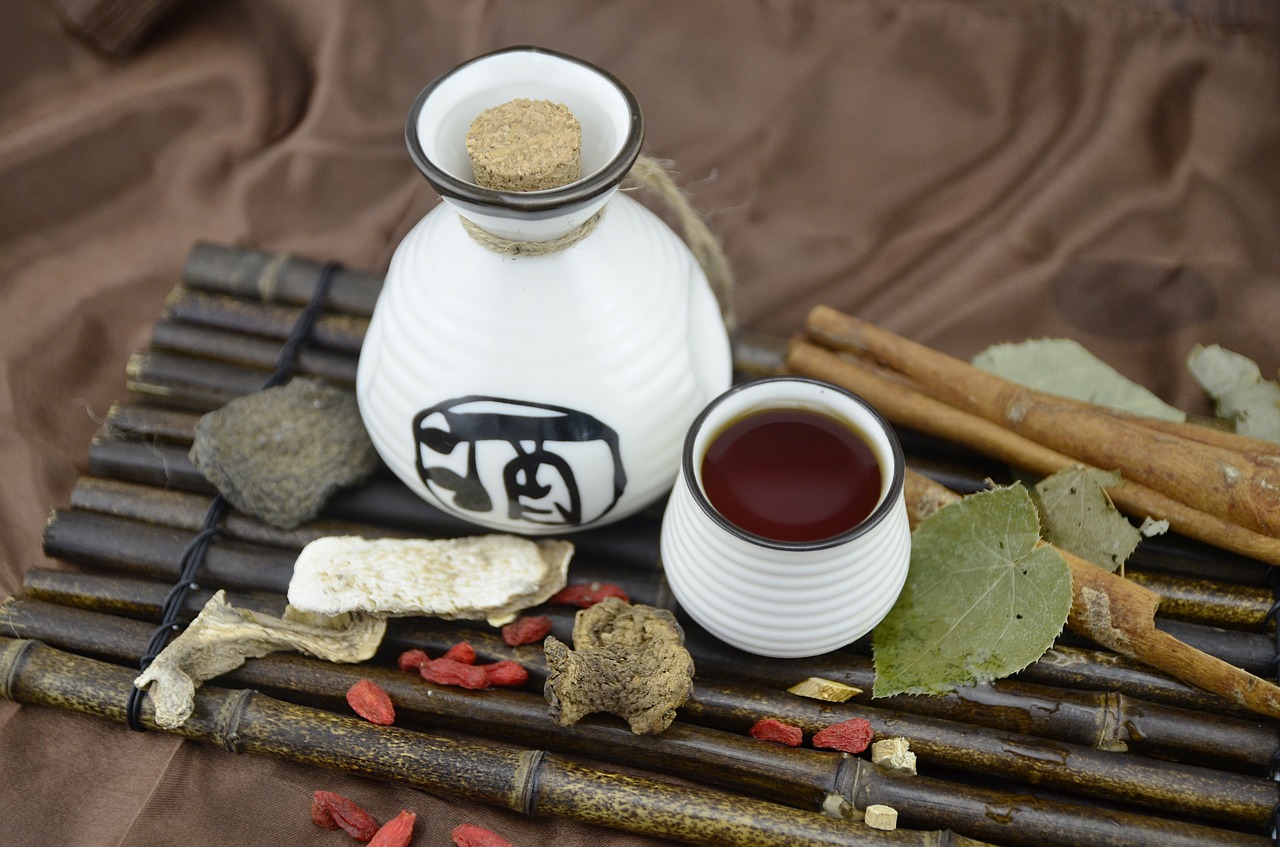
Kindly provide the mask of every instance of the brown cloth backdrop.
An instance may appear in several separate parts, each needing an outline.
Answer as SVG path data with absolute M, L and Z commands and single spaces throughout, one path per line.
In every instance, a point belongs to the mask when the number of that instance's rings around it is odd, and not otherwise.
M 65 505 L 95 430 L 112 401 L 124 398 L 124 362 L 145 340 L 192 242 L 201 239 L 297 253 L 382 270 L 401 236 L 438 200 L 416 173 L 403 146 L 403 123 L 411 100 L 431 78 L 469 57 L 514 43 L 547 46 L 605 66 L 634 89 L 646 115 L 646 153 L 668 159 L 724 244 L 738 277 L 737 308 L 742 326 L 783 336 L 797 330 L 810 306 L 826 302 L 966 358 L 990 343 L 1042 336 L 1071 336 L 1170 401 L 1201 412 L 1206 404 L 1181 365 L 1193 343 L 1216 342 L 1255 358 L 1272 377 L 1280 360 L 1280 47 L 1271 3 L 1110 0 L 509 0 L 358 2 L 331 0 L 189 0 L 151 32 L 132 56 L 110 59 L 69 34 L 46 4 L 6 2 L 0 40 L 0 596 L 18 591 L 25 570 L 46 565 L 39 543 L 49 510 Z M 463 819 L 493 826 L 518 845 L 655 844 L 652 840 L 506 812 L 268 759 L 242 757 L 69 714 L 0 702 L 0 843 L 18 845 L 321 844 L 307 813 L 309 792 L 323 786 L 362 800 L 382 820 L 404 807 L 419 812 L 418 844 L 442 844 Z

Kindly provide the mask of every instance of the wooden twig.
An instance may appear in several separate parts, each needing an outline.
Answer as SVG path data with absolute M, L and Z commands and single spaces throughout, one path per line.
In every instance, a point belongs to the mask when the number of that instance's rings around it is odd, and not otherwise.
M 1139 426 L 1112 415 L 1031 390 L 905 338 L 826 307 L 816 307 L 810 314 L 806 327 L 810 335 L 827 346 L 867 353 L 915 381 L 922 390 L 942 401 L 985 418 L 1026 437 L 1096 467 L 1121 470 L 1126 479 L 1138 482 L 1199 510 L 1263 534 L 1280 535 L 1280 459 L 1272 455 L 1259 456 L 1242 450 L 1232 450 Z

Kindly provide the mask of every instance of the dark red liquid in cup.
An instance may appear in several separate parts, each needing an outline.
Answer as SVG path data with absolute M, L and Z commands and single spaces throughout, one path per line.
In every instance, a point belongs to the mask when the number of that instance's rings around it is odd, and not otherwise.
M 712 439 L 701 465 L 702 486 L 710 503 L 723 517 L 747 532 L 778 541 L 816 541 L 844 533 L 864 521 L 878 504 L 883 473 L 872 449 L 863 436 L 843 421 L 815 411 L 788 408 L 754 412 L 730 422 Z

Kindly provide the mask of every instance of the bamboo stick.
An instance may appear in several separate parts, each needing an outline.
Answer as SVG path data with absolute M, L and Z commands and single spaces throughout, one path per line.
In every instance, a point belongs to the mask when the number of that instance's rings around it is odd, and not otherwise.
M 153 325 L 150 345 L 153 350 L 162 350 L 194 357 L 247 366 L 270 373 L 276 366 L 283 344 L 276 341 L 211 327 L 189 324 L 169 318 L 161 318 Z M 354 386 L 358 360 L 356 356 L 313 347 L 305 344 L 298 349 L 295 360 L 297 373 L 323 378 L 340 385 Z
M 798 373 L 831 381 L 862 395 L 893 422 L 956 441 L 996 459 L 1043 476 L 1068 467 L 1083 464 L 1111 469 L 1115 464 L 1090 462 L 1045 446 L 986 419 L 943 402 L 848 359 L 804 341 L 793 343 L 788 358 L 788 366 Z M 1126 484 L 1107 491 L 1117 506 L 1133 516 L 1167 519 L 1177 533 L 1275 565 L 1280 563 L 1280 539 L 1252 530 L 1186 505 L 1126 475 Z
M 1162 616 L 1213 626 L 1260 632 L 1273 599 L 1265 589 L 1170 577 L 1130 567 L 1126 575 L 1160 594 Z M 203 496 L 99 477 L 82 477 L 71 491 L 71 508 L 195 532 L 201 528 L 209 500 Z M 322 536 L 353 535 L 365 537 L 405 537 L 414 533 L 373 524 L 324 518 L 291 530 L 280 530 L 231 510 L 223 526 L 223 538 L 297 549 Z M 630 543 L 630 547 L 653 562 L 658 554 L 650 545 Z M 586 555 L 593 555 L 594 534 Z M 1264 664 L 1271 659 L 1261 654 L 1257 658 Z M 615 531 L 600 534 L 615 537 Z M 1257 664 L 1241 665 L 1253 668 Z
M 806 327 L 811 336 L 832 347 L 866 353 L 915 381 L 923 392 L 1093 466 L 1121 470 L 1126 479 L 1136 481 L 1203 512 L 1265 535 L 1280 535 L 1280 464 L 1274 456 L 1259 456 L 1243 450 L 1232 450 L 1131 424 L 1112 415 L 1031 390 L 985 372 L 969 364 L 821 305 L 811 311 Z
M 415 534 L 427 537 L 444 537 L 476 533 L 476 528 L 430 507 L 388 475 L 379 475 L 357 488 L 336 493 L 323 510 L 323 520 L 381 528 L 370 531 L 385 534 Z M 179 446 L 166 443 L 139 443 L 103 437 L 96 440 L 89 449 L 89 471 L 102 477 L 114 478 L 116 488 L 130 481 L 141 486 L 165 486 L 174 497 L 177 490 L 212 495 L 214 491 Z M 1249 625 L 1266 614 L 1264 592 L 1252 591 L 1239 598 L 1229 587 L 1199 588 L 1201 595 L 1209 595 L 1202 604 L 1191 606 L 1191 586 L 1181 590 L 1176 582 L 1152 580 L 1153 591 L 1167 588 L 1175 609 L 1184 609 L 1186 618 L 1216 626 Z M 657 561 L 657 517 L 647 514 L 609 527 L 575 534 L 575 541 L 593 556 L 612 557 L 635 567 L 653 566 Z M 164 508 L 157 503 L 134 503 L 128 501 L 162 496 L 129 493 L 130 489 L 119 488 L 118 492 L 84 493 L 73 505 L 94 501 L 87 508 L 142 520 L 171 523 L 155 514 Z M 203 518 L 203 509 L 188 501 L 181 526 L 191 526 L 196 514 Z M 77 487 L 111 487 L 111 480 L 83 479 Z M 1153 561 L 1156 566 L 1181 554 L 1175 551 Z M 103 499 L 111 499 L 114 505 L 103 505 Z M 261 528 L 252 534 L 262 538 Z
M 207 242 L 196 242 L 189 252 L 182 271 L 182 279 L 189 287 L 212 293 L 230 295 L 249 299 L 303 306 L 311 301 L 324 264 L 306 258 L 278 252 L 274 253 Z M 331 279 L 323 304 L 324 309 L 367 318 L 371 316 L 383 283 L 382 274 L 339 267 Z
M 1211 579 L 1218 583 L 1269 587 L 1270 567 L 1256 560 L 1183 537 L 1166 535 L 1145 539 L 1131 557 L 1127 565 L 1149 571 L 1202 580 Z M 897 430 L 912 467 L 954 491 L 969 493 L 985 489 L 990 478 L 999 477 L 990 462 L 978 453 L 900 425 Z M 114 405 L 108 413 L 104 428 L 109 437 L 189 445 L 199 414 L 150 406 L 123 403 Z
M 397 722 L 410 721 L 453 728 L 470 734 L 541 746 L 691 779 L 750 794 L 783 804 L 847 817 L 852 811 L 852 788 L 858 781 L 856 767 L 865 764 L 846 757 L 758 742 L 746 735 L 704 728 L 677 721 L 660 736 L 637 736 L 619 722 L 591 716 L 570 729 L 548 718 L 546 699 L 533 692 L 501 689 L 480 692 L 430 684 L 414 674 L 368 664 L 342 665 L 290 654 L 274 654 L 250 662 L 218 679 L 219 685 L 254 689 L 284 699 L 348 714 L 344 691 L 361 678 L 371 679 L 389 694 L 396 705 Z M 9 634 L 81 653 L 91 644 L 94 656 L 135 664 L 146 649 L 151 627 L 144 623 L 23 598 L 0 606 L 0 618 Z M 244 597 L 235 597 L 236 607 L 270 611 L 258 604 L 244 605 Z
M 941 811 L 965 833 L 981 832 L 1001 843 L 1122 844 L 1167 844 L 1174 837 L 1198 837 L 1192 844 L 1245 841 L 1247 836 L 1076 803 L 1046 801 L 917 776 L 908 788 L 860 760 L 840 757 L 852 773 L 808 750 L 790 750 L 746 741 L 744 721 L 758 705 L 739 688 L 717 684 L 711 697 L 696 696 L 690 709 L 733 731 L 711 731 L 677 721 L 667 733 L 647 739 L 633 736 L 619 723 L 597 718 L 563 731 L 545 717 L 545 701 L 535 695 L 496 691 L 471 693 L 433 686 L 404 673 L 367 666 L 343 666 L 292 656 L 272 656 L 250 662 L 219 680 L 221 684 L 250 687 L 292 700 L 341 707 L 341 692 L 359 677 L 371 678 L 387 690 L 402 715 L 470 731 L 648 767 L 770 797 L 777 802 L 830 807 L 832 792 L 861 809 L 870 803 L 892 800 L 899 809 L 928 822 Z M 95 645 L 100 654 L 129 661 L 146 645 L 147 626 L 30 600 L 9 601 L 0 606 L 0 618 L 7 632 L 29 638 L 47 636 L 54 644 Z M 804 703 L 785 717 L 805 716 L 810 733 L 835 719 L 822 705 Z M 546 669 L 536 648 L 515 651 L 536 676 L 545 677 Z M 764 697 L 754 715 L 777 714 L 790 698 Z M 920 749 L 919 723 L 909 720 L 899 729 L 912 732 L 913 748 Z M 1206 771 L 1203 788 L 1216 796 L 1214 773 Z M 1239 782 L 1220 786 L 1221 794 L 1235 794 Z M 1010 810 L 1003 819 L 988 814 L 993 807 Z M 876 720 L 884 709 L 860 712 Z M 1018 744 L 1018 736 L 1010 736 L 997 743 Z M 945 738 L 938 745 L 946 758 L 948 742 Z M 1161 789 L 1176 796 L 1176 787 Z
M 980 842 L 947 833 L 921 833 L 901 830 L 886 835 L 855 823 L 709 789 L 599 770 L 542 751 L 506 745 L 461 741 L 395 727 L 385 727 L 274 699 L 251 691 L 203 687 L 197 694 L 194 715 L 175 734 L 237 753 L 263 754 L 400 782 L 435 793 L 502 806 L 527 815 L 554 816 L 694 844 L 717 845 L 846 845 L 856 839 L 866 844 L 974 845 Z M 4 697 L 18 702 L 59 707 L 122 722 L 133 671 L 59 651 L 37 642 L 0 639 L 0 679 L 5 680 Z M 149 700 L 144 699 L 143 724 L 155 728 Z
M 1169 707 L 1117 694 L 1056 689 L 1009 679 L 983 685 L 965 687 L 945 696 L 879 698 L 873 702 L 881 708 L 1019 732 L 1109 750 L 1129 750 L 1152 756 L 1265 774 L 1280 745 L 1276 727 L 1223 715 Z M 701 670 L 782 691 L 811 676 L 832 679 L 870 692 L 875 671 L 868 658 L 839 652 L 806 660 L 772 660 L 747 655 L 724 645 L 695 627 L 686 626 L 687 645 Z M 24 595 L 35 600 L 148 620 L 158 620 L 167 587 L 144 580 L 36 569 L 24 579 Z M 389 649 L 404 650 L 423 643 L 440 653 L 464 638 L 492 657 L 525 663 L 529 650 L 507 650 L 492 630 L 420 622 L 405 634 L 395 626 L 386 641 Z M 232 605 L 280 615 L 286 602 L 280 594 L 229 594 Z M 573 615 L 555 608 L 541 610 L 555 621 L 554 635 L 571 642 Z M 185 598 L 184 617 L 194 616 L 213 591 L 202 589 Z M 853 703 L 868 703 L 870 694 L 855 696 Z M 27 636 L 49 641 L 44 633 Z
M 1143 661 L 1189 683 L 1264 715 L 1280 719 L 1280 687 L 1193 647 L 1154 626 L 1159 597 L 1152 591 L 1115 575 L 1064 550 L 1057 549 L 1072 571 L 1073 597 L 1067 627 L 1118 653 Z M 950 502 L 958 501 L 960 497 L 908 469 L 906 484 L 907 510 L 914 525 Z
M 681 710 L 681 719 L 742 732 L 763 714 L 815 731 L 846 717 L 863 717 L 871 721 L 877 737 L 907 736 L 922 764 L 1002 777 L 1089 796 L 1132 803 L 1171 812 L 1183 811 L 1226 823 L 1249 820 L 1251 825 L 1264 825 L 1276 800 L 1280 800 L 1280 787 L 1261 776 L 1252 777 L 1170 762 L 1160 762 L 1135 755 L 1110 753 L 1058 740 L 1041 739 L 1015 731 L 993 731 L 982 727 L 851 702 L 840 704 L 815 701 L 743 684 L 740 679 L 712 678 L 697 651 L 693 653 L 699 669 L 694 696 Z M 398 645 L 422 645 L 429 652 L 443 650 L 464 636 L 481 655 L 492 659 L 513 657 L 511 650 L 489 634 L 472 629 L 463 636 L 458 629 L 415 618 L 387 635 Z M 522 660 L 532 677 L 545 678 L 546 668 L 541 655 L 525 655 Z M 1215 786 L 1220 775 L 1226 781 Z
M 191 536 L 182 531 L 91 512 L 75 510 L 55 512 L 45 531 L 45 551 L 51 557 L 101 568 L 114 568 L 128 574 L 170 581 L 175 578 L 182 549 Z M 657 560 L 648 558 L 653 540 L 646 534 L 644 517 L 634 528 L 637 537 L 611 535 L 614 526 L 574 535 L 576 564 L 570 567 L 574 580 L 603 576 L 637 590 L 652 603 L 659 598 L 652 592 L 665 589 L 662 581 L 641 576 Z M 211 583 L 233 589 L 283 591 L 291 573 L 294 554 L 287 550 L 233 541 L 214 541 L 203 578 Z M 1161 620 L 1160 628 L 1177 632 L 1177 637 L 1200 649 L 1259 670 L 1274 660 L 1275 648 L 1267 636 Z M 423 533 L 427 537 L 446 537 L 446 533 Z
M 282 340 L 289 338 L 303 307 L 249 301 L 234 297 L 207 293 L 179 286 L 172 291 L 166 300 L 164 317 L 187 323 L 237 331 L 249 335 Z M 308 338 L 311 345 L 349 354 L 358 354 L 368 327 L 368 319 L 347 314 L 323 313 L 318 317 Z

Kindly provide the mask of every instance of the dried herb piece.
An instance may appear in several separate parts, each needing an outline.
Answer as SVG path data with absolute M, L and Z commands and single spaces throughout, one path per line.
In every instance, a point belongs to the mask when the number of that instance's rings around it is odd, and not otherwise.
M 595 581 L 590 583 L 576 583 L 566 586 L 550 598 L 549 603 L 563 605 L 573 605 L 585 608 L 589 607 L 608 597 L 614 597 L 625 603 L 629 603 L 630 599 L 625 590 L 615 584 Z
M 502 640 L 509 646 L 518 646 L 540 642 L 549 634 L 552 628 L 552 620 L 546 616 L 524 616 L 502 627 Z
M 896 829 L 898 815 L 897 810 L 892 807 L 882 804 L 870 804 L 864 811 L 864 822 L 867 826 L 877 830 L 892 831 Z
M 276 527 L 291 528 L 314 517 L 335 491 L 363 480 L 377 467 L 377 455 L 365 430 L 353 394 L 313 379 L 297 378 L 287 384 L 234 399 L 220 409 L 203 416 L 197 424 L 190 456 L 193 463 L 235 508 Z
M 412 838 L 414 825 L 416 820 L 416 814 L 403 809 L 398 815 L 390 820 L 379 829 L 370 842 L 370 847 L 407 847 Z
M 872 759 L 873 763 L 883 768 L 910 774 L 916 775 L 916 754 L 909 749 L 909 741 L 901 736 L 874 741 L 872 745 Z
M 374 682 L 368 679 L 361 679 L 350 686 L 346 694 L 346 700 L 356 714 L 371 722 L 379 725 L 390 726 L 395 723 L 395 713 L 394 706 L 388 694 Z
M 456 661 L 452 659 L 441 658 L 428 662 L 420 667 L 419 672 L 423 679 L 439 685 L 451 685 L 473 690 L 488 688 L 491 684 L 488 676 L 483 667 Z
M 1280 442 L 1280 384 L 1265 379 L 1256 363 L 1244 356 L 1216 345 L 1194 347 L 1188 359 L 1187 367 L 1196 380 L 1215 402 L 1218 416 L 1232 421 L 1238 433 L 1252 437 Z
M 803 730 L 799 727 L 771 718 L 765 718 L 758 721 L 749 729 L 748 734 L 754 739 L 779 743 L 797 748 L 803 741 Z
M 549 713 L 562 726 L 570 726 L 588 714 L 604 711 L 626 719 L 634 734 L 658 734 L 669 726 L 678 708 L 692 695 L 694 664 L 683 643 L 683 631 L 670 611 L 641 605 L 633 606 L 611 596 L 577 614 L 573 633 L 574 651 L 551 635 L 543 642 L 550 672 L 543 691 L 550 705 Z
M 1071 607 L 1073 592 L 1070 568 L 1053 548 L 1040 545 L 1037 513 L 1025 488 L 1018 484 L 968 496 L 941 509 L 921 523 L 913 534 L 910 570 L 898 602 L 873 634 L 876 674 L 873 697 L 905 693 L 944 693 L 964 684 L 989 681 L 1019 671 L 1042 655 L 1060 634 Z
M 973 358 L 972 364 L 983 370 L 1033 389 L 1143 416 L 1176 421 L 1185 420 L 1185 413 L 1165 403 L 1146 388 L 1126 378 L 1075 341 L 1068 339 L 1037 339 L 1020 342 L 994 345 Z
M 302 613 L 288 607 L 283 618 L 237 609 L 227 603 L 224 591 L 218 591 L 207 602 L 197 617 L 134 681 L 135 686 L 149 693 L 155 705 L 155 721 L 163 728 L 172 728 L 184 724 L 193 707 L 196 687 L 203 682 L 239 667 L 248 658 L 255 658 L 279 651 L 294 651 L 336 662 L 361 662 L 373 657 L 386 629 L 386 619 L 356 613 L 330 618 Z
M 473 647 L 469 642 L 463 641 L 450 647 L 441 657 L 443 659 L 448 659 L 466 664 L 475 664 L 476 658 L 476 653 Z
M 1119 570 L 1141 541 L 1143 534 L 1114 507 L 1105 489 L 1123 485 L 1124 481 L 1119 473 L 1077 466 L 1060 471 L 1040 481 L 1031 492 L 1032 500 L 1039 509 L 1042 537 L 1047 541 L 1111 572 Z
M 789 693 L 799 696 L 830 702 L 844 702 L 862 693 L 862 689 L 836 681 L 819 677 L 810 677 L 788 689 Z
M 403 652 L 398 656 L 397 664 L 400 670 L 418 672 L 422 666 L 431 661 L 427 653 L 420 649 L 415 648 Z
M 327 829 L 342 829 L 358 841 L 367 842 L 373 838 L 379 827 L 375 818 L 350 799 L 331 791 L 318 790 L 313 793 L 311 812 L 314 824 Z
M 488 829 L 469 823 L 457 825 L 451 832 L 451 837 L 456 847 L 515 847 L 510 842 Z
M 872 725 L 864 718 L 853 718 L 828 726 L 814 735 L 811 742 L 814 748 L 833 749 L 853 754 L 863 753 L 870 744 L 874 735 Z
M 351 536 L 325 536 L 306 545 L 297 558 L 287 594 L 293 607 L 331 615 L 358 609 L 384 615 L 417 615 L 456 619 L 485 619 L 496 627 L 512 621 L 521 610 L 544 602 L 565 586 L 567 569 L 575 546 L 569 541 L 546 539 L 535 541 L 503 533 L 446 539 L 367 539 Z
M 510 660 L 503 660 L 498 662 L 479 666 L 485 673 L 491 685 L 502 687 L 518 688 L 526 684 L 529 676 L 527 670 L 519 664 Z

